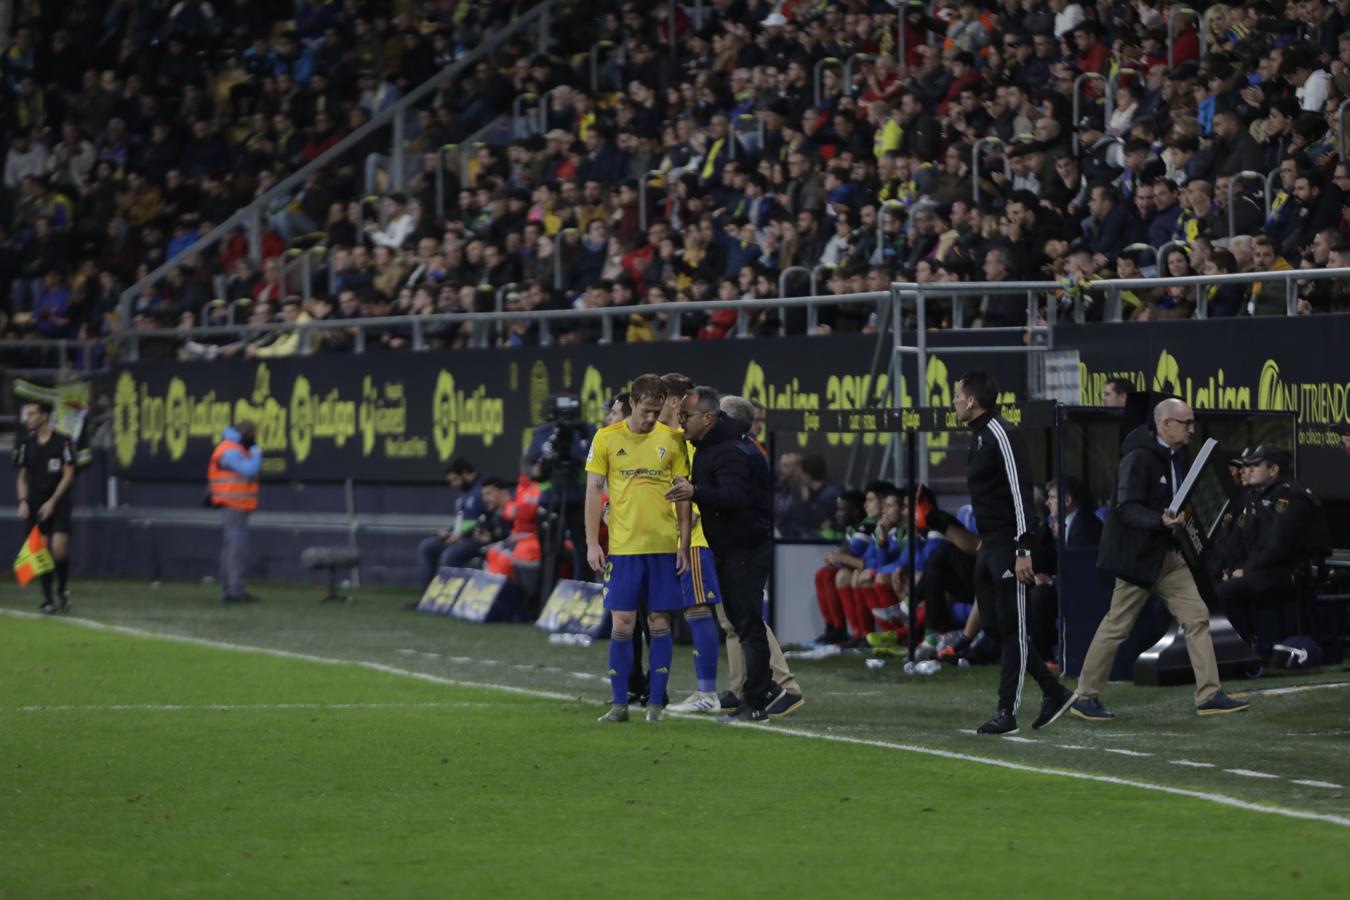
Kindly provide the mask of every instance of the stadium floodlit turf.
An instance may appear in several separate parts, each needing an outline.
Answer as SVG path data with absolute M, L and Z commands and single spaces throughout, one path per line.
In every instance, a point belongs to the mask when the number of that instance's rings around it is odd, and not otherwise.
M 835 896 L 900 891 L 969 895 L 1176 896 L 1340 895 L 1350 873 L 1345 751 L 1350 731 L 1350 689 L 1314 686 L 1350 680 L 1343 670 L 1235 687 L 1310 689 L 1256 696 L 1251 714 L 1202 721 L 1189 714 L 1189 691 L 1113 686 L 1108 699 L 1123 719 L 1102 729 L 1067 720 L 1022 742 L 966 735 L 989 710 L 993 670 L 953 670 L 925 680 L 863 669 L 858 658 L 798 663 L 808 705 L 787 721 L 754 728 L 685 720 L 600 727 L 604 647 L 561 647 L 527 626 L 475 626 L 401 611 L 404 594 L 368 591 L 353 606 L 319 606 L 314 591 L 270 587 L 259 606 L 221 608 L 205 586 L 78 585 L 76 614 L 68 620 L 31 617 L 33 592 L 6 591 L 0 605 L 25 614 L 0 617 L 0 896 L 676 896 Z M 688 650 L 677 649 L 675 684 L 689 687 Z

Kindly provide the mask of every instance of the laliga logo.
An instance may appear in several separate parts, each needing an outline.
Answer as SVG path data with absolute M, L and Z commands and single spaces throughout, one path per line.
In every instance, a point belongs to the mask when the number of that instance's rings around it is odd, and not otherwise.
M 926 369 L 926 383 L 929 405 L 941 408 L 950 408 L 952 401 L 951 390 L 948 369 L 945 363 L 939 357 L 930 357 Z
M 137 385 L 130 372 L 124 371 L 120 376 L 116 385 L 114 403 L 114 443 L 117 460 L 121 466 L 126 467 L 131 465 L 136 455 L 139 425 L 139 419 Z
M 444 460 L 453 453 L 456 441 L 455 394 L 455 384 L 453 376 L 443 369 L 438 377 L 433 399 L 433 436 L 439 457 Z
M 1258 409 L 1264 410 L 1283 411 L 1287 409 L 1286 396 L 1281 381 L 1279 367 L 1274 360 L 1268 359 L 1263 366 L 1259 377 L 1258 388 Z
M 601 374 L 594 366 L 587 366 L 583 375 L 579 395 L 583 419 L 593 423 L 603 422 L 606 411 L 606 403 L 609 398 L 608 393 L 605 389 Z
M 374 448 L 377 433 L 376 420 L 376 412 L 379 401 L 379 395 L 370 376 L 366 376 L 363 381 L 362 388 L 362 400 L 359 410 L 359 430 L 361 434 L 363 456 L 369 456 Z
M 293 454 L 297 462 L 302 462 L 309 457 L 314 433 L 314 419 L 312 405 L 312 393 L 308 380 L 302 376 L 297 376 L 293 385 L 290 409 L 290 435 Z
M 1159 357 L 1156 368 L 1153 382 L 1155 391 L 1171 394 L 1177 396 L 1183 396 L 1179 366 L 1177 359 L 1168 351 L 1164 349 Z
M 185 382 L 176 377 L 169 382 L 166 399 L 166 424 L 165 441 L 171 460 L 181 459 L 185 452 L 191 423 L 191 418 Z

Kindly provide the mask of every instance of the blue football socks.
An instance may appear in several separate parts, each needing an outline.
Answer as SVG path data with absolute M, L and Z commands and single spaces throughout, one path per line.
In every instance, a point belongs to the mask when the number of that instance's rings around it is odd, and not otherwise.
M 691 631 L 694 650 L 694 668 L 700 692 L 716 692 L 718 663 L 720 653 L 718 631 L 711 615 L 686 617 Z
M 674 653 L 673 638 L 668 625 L 658 629 L 652 629 L 650 637 L 649 704 L 658 707 L 663 707 Z
M 627 705 L 629 680 L 633 664 L 633 633 L 624 634 L 613 632 L 609 644 L 609 674 L 611 682 L 613 702 L 616 705 Z

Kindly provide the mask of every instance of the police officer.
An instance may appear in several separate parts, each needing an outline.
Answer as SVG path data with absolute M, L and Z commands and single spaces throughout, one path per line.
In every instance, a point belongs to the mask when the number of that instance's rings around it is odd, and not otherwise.
M 1001 646 L 1001 670 L 996 713 L 977 729 L 979 734 L 1008 735 L 1018 731 L 1016 715 L 1020 704 L 1024 673 L 1030 673 L 1043 693 L 1041 710 L 1032 727 L 1040 728 L 1052 721 L 1072 703 L 1073 696 L 1051 673 L 1027 635 L 1027 587 L 1035 582 L 1031 551 L 1036 528 L 1029 458 L 1024 437 L 996 413 L 997 381 L 986 372 L 972 371 L 964 375 L 954 391 L 953 404 L 957 418 L 971 429 L 967 482 L 981 543 L 976 558 L 974 589 L 985 632 Z
M 1262 660 L 1268 658 L 1273 644 L 1284 635 L 1278 634 L 1279 605 L 1294 598 L 1295 578 L 1305 565 L 1329 545 L 1322 508 L 1316 497 L 1290 477 L 1291 453 L 1273 444 L 1260 444 L 1244 460 L 1244 480 L 1250 494 L 1242 526 L 1242 554 L 1225 579 L 1216 585 L 1216 592 L 1240 633 L 1253 644 Z
M 70 595 L 67 589 L 69 543 L 73 502 L 71 492 L 75 469 L 75 456 L 72 441 L 66 436 L 55 432 L 51 424 L 52 405 L 44 402 L 26 404 L 23 420 L 29 430 L 16 454 L 18 515 L 25 523 L 26 535 L 35 525 L 47 539 L 54 564 L 57 583 L 57 599 L 53 598 L 53 572 L 40 575 L 44 600 L 39 609 L 44 613 L 68 612 Z
M 244 420 L 224 429 L 223 438 L 213 451 L 208 467 L 209 505 L 222 509 L 224 521 L 219 574 L 222 590 L 222 600 L 226 603 L 257 602 L 258 598 L 244 589 L 244 573 L 247 561 L 248 517 L 258 506 L 259 475 L 262 463 L 262 449 L 256 442 L 256 425 L 252 421 Z
M 1226 578 L 1229 572 L 1240 565 L 1244 556 L 1243 535 L 1248 517 L 1250 500 L 1245 479 L 1246 467 L 1243 460 L 1252 452 L 1251 448 L 1220 448 L 1228 462 L 1230 475 L 1238 488 L 1238 499 L 1223 517 L 1211 540 L 1210 548 L 1205 560 L 1206 568 L 1212 582 L 1218 582 Z

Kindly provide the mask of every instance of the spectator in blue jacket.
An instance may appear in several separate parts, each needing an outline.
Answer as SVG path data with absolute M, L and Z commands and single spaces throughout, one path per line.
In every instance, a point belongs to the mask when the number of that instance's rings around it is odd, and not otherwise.
M 1158 178 L 1153 182 L 1154 190 L 1153 194 L 1156 213 L 1150 223 L 1148 233 L 1148 243 L 1156 249 L 1171 240 L 1181 213 L 1179 201 L 1179 191 L 1175 182 L 1165 178 Z

